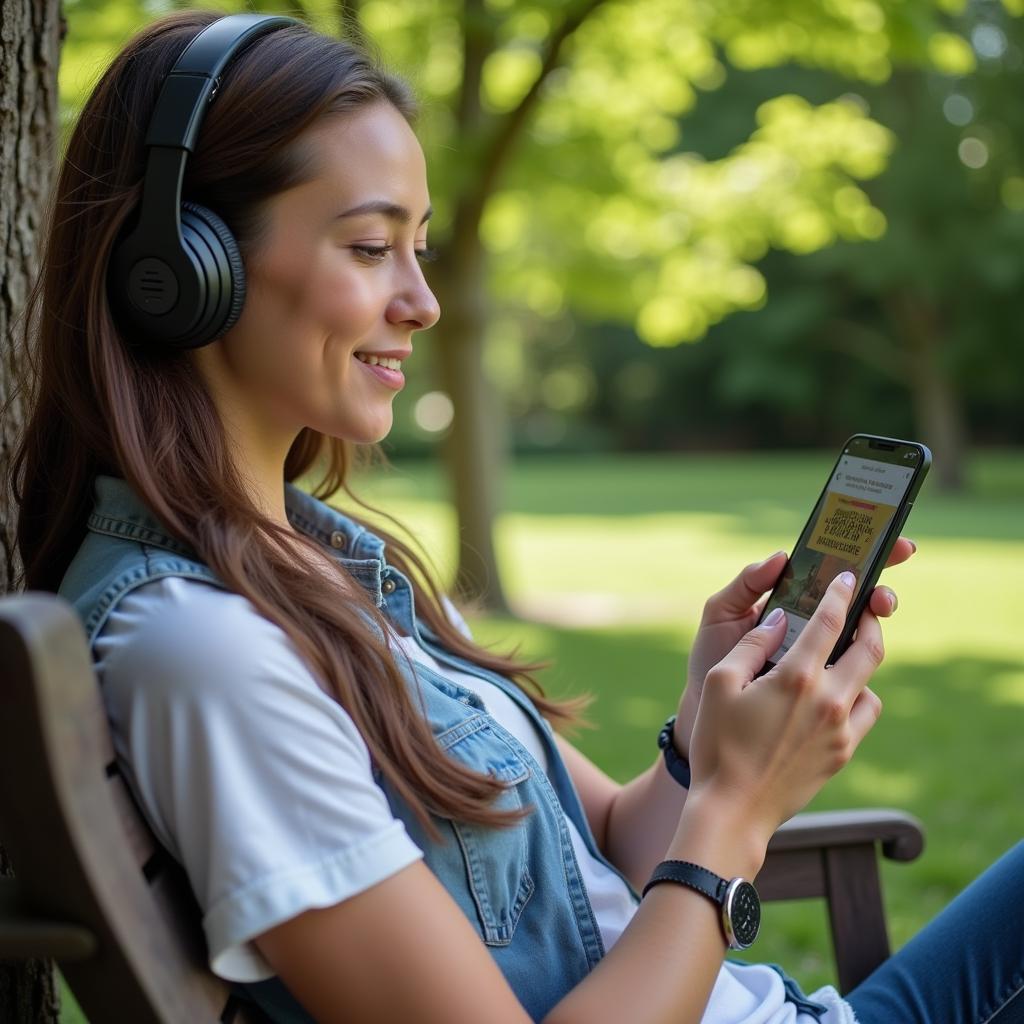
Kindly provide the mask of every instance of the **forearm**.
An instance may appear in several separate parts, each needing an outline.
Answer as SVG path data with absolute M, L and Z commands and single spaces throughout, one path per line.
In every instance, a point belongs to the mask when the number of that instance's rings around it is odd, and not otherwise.
M 633 1024 L 696 1024 L 701 1018 L 726 948 L 717 907 L 705 897 L 685 887 L 668 883 L 653 887 L 616 944 L 588 976 L 561 1001 L 545 1019 L 545 1024 L 585 1021 L 595 1024 L 628 1020 Z M 755 877 L 763 860 L 767 837 L 758 837 L 746 823 L 714 812 L 715 808 L 692 806 L 672 828 L 672 834 L 657 859 L 682 859 L 703 865 L 726 877 Z
M 676 833 L 688 791 L 669 774 L 662 756 L 658 754 L 654 763 L 644 772 L 619 789 L 612 800 L 608 813 L 604 837 L 605 841 L 604 852 L 638 891 L 645 885 L 654 866 L 666 857 L 666 852 Z

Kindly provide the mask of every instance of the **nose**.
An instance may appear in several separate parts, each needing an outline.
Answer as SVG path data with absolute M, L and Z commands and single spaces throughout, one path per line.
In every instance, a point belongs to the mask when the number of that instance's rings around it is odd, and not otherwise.
M 439 320 L 441 311 L 437 300 L 425 279 L 418 263 L 414 263 L 412 271 L 404 286 L 395 296 L 388 307 L 386 316 L 389 321 L 396 324 L 406 324 L 414 330 L 424 330 L 430 328 Z

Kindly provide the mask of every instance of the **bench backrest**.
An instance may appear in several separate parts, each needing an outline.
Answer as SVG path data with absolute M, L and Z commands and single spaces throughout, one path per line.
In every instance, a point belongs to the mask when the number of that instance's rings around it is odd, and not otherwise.
M 230 996 L 228 986 L 208 971 L 199 911 L 184 873 L 161 848 L 144 821 L 118 767 L 84 632 L 70 604 L 55 595 L 32 592 L 0 598 L 0 835 L 16 874 L 20 902 L 34 916 L 81 925 L 86 946 L 95 945 L 90 955 L 80 948 L 60 955 L 61 970 L 92 1024 L 129 1020 L 136 1024 L 252 1024 L 263 1017 Z

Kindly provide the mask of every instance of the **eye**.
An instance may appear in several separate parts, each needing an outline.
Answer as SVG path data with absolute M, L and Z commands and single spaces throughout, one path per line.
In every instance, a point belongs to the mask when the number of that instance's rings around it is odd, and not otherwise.
M 392 251 L 393 247 L 389 245 L 381 246 L 353 245 L 351 247 L 356 253 L 365 258 L 374 262 L 382 262 L 386 257 L 388 253 Z
M 388 245 L 381 246 L 353 245 L 352 249 L 364 258 L 373 262 L 383 262 L 389 253 L 393 251 L 394 246 Z M 424 263 L 432 262 L 438 258 L 438 250 L 430 248 L 414 250 L 417 259 Z

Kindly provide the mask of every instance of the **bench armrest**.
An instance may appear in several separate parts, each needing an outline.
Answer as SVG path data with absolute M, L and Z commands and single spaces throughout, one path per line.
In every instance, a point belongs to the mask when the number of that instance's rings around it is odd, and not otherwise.
M 900 861 L 912 861 L 920 855 L 924 846 L 924 831 L 919 820 L 902 811 L 881 808 L 800 813 L 781 825 L 768 845 L 769 855 L 775 852 L 830 848 L 880 842 L 885 858 Z

